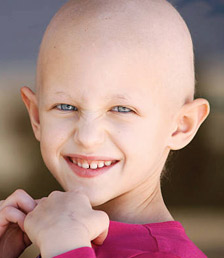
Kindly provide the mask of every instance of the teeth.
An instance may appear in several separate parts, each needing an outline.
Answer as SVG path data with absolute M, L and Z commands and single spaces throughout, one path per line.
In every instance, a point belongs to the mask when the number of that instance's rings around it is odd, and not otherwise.
M 89 168 L 89 164 L 85 162 L 82 164 L 82 166 L 83 168 L 88 169 Z
M 96 169 L 97 167 L 97 163 L 95 162 L 91 162 L 90 167 L 92 169 Z
M 104 167 L 104 162 L 103 161 L 99 161 L 98 166 L 100 168 Z
M 105 161 L 105 165 L 108 166 L 110 166 L 112 162 L 113 161 Z
M 71 158 L 71 160 L 72 162 L 80 167 L 87 169 L 92 168 L 90 169 L 95 169 L 104 167 L 105 166 L 109 166 L 113 163 L 115 163 L 115 161 L 92 161 L 91 163 L 86 160 L 82 160 L 80 159 L 76 160 Z

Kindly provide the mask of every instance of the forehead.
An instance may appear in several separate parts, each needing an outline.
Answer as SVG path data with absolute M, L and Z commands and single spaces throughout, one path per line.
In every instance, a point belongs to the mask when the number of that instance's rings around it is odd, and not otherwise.
M 41 70 L 42 84 L 42 89 L 41 91 L 53 93 L 60 92 L 69 92 L 77 94 L 87 97 L 95 96 L 97 94 L 104 97 L 117 94 L 118 96 L 125 95 L 130 96 L 135 94 L 135 97 L 141 99 L 141 97 L 150 94 L 151 94 L 160 87 L 162 76 L 158 74 L 158 69 L 155 69 L 156 65 L 156 60 L 152 60 L 152 57 L 150 58 L 151 62 L 148 62 L 149 56 L 144 49 L 136 51 L 135 47 L 129 48 L 121 48 L 111 49 L 101 48 L 93 44 L 87 44 L 81 48 L 77 47 L 75 44 L 71 46 L 66 46 L 66 44 L 60 44 L 58 47 L 57 45 L 48 52 L 48 58 Z
M 136 102 L 148 101 L 150 99 L 155 101 L 156 95 L 162 99 L 163 74 L 157 66 L 162 67 L 158 60 L 157 55 L 152 55 L 144 48 L 139 48 L 135 45 L 127 47 L 119 45 L 110 48 L 106 47 L 101 47 L 103 44 L 95 44 L 87 42 L 69 43 L 55 44 L 55 46 L 48 50 L 48 57 L 43 65 L 41 74 L 42 80 L 41 92 L 43 92 L 42 97 L 49 93 L 49 97 L 58 92 L 56 96 L 65 97 L 66 93 L 72 96 L 78 96 L 82 102 L 88 102 L 90 99 L 93 104 L 93 99 L 100 100 L 108 100 L 113 98 L 124 102 L 126 100 L 121 96 L 126 96 L 126 99 Z
M 157 34 L 157 38 L 161 38 L 161 33 L 156 32 L 158 26 L 164 29 L 159 23 L 154 21 L 155 11 L 148 15 L 143 8 L 136 4 L 135 1 L 102 1 L 96 0 L 87 2 L 83 1 L 70 1 L 70 4 L 60 11 L 53 20 L 48 28 L 41 46 L 40 59 L 41 72 L 39 74 L 44 84 L 50 87 L 51 83 L 46 83 L 55 79 L 66 82 L 67 86 L 72 85 L 75 81 L 79 88 L 85 89 L 85 85 L 89 88 L 95 80 L 97 86 L 98 85 L 108 88 L 124 87 L 127 85 L 133 89 L 146 81 L 146 74 L 150 78 L 151 84 L 156 84 L 152 81 L 161 78 L 161 75 L 156 77 L 156 70 L 162 70 L 162 58 L 158 63 L 158 53 L 162 53 L 165 48 L 160 48 L 158 41 L 154 40 L 152 35 Z M 155 9 L 154 5 L 149 4 L 151 9 Z M 160 69 L 156 69 L 159 62 Z M 153 23 L 153 26 L 147 26 Z M 163 45 L 165 44 L 163 39 Z
M 178 41 L 178 34 L 174 28 L 173 14 L 169 17 L 168 12 L 160 5 L 149 5 L 146 13 L 142 7 L 136 18 L 132 15 L 136 13 L 136 6 L 129 6 L 126 12 L 120 12 L 120 1 L 112 1 L 119 3 L 111 13 L 107 11 L 112 7 L 105 7 L 105 11 L 102 12 L 101 5 L 98 4 L 92 8 L 85 6 L 82 8 L 70 13 L 73 7 L 69 6 L 59 13 L 50 25 L 43 40 L 39 57 L 37 79 L 40 92 L 52 92 L 65 90 L 74 92 L 77 94 L 92 97 L 97 93 L 103 96 L 107 93 L 111 93 L 127 94 L 127 92 L 144 97 L 155 96 L 155 92 L 161 99 L 162 93 L 169 92 L 164 90 L 171 86 L 175 85 L 174 80 L 176 73 L 182 74 L 178 69 L 187 65 L 182 62 L 181 53 L 187 52 L 182 50 L 184 44 L 172 44 Z M 163 22 L 158 17 L 168 16 Z M 159 10 L 161 15 L 155 17 Z M 98 0 L 90 3 L 100 3 Z M 103 1 L 102 4 L 110 2 Z M 77 1 L 71 1 L 73 4 Z

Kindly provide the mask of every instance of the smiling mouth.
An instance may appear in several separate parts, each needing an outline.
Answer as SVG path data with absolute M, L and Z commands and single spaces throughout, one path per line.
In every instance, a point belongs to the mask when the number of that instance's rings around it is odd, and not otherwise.
M 68 164 L 72 170 L 75 174 L 81 177 L 87 177 L 85 178 L 95 177 L 104 173 L 109 170 L 120 161 L 118 160 L 91 160 L 83 159 L 75 157 L 67 156 L 65 158 Z
M 68 157 L 69 161 L 78 166 L 85 169 L 93 169 L 102 168 L 106 166 L 108 167 L 109 166 L 112 164 L 116 163 L 118 161 L 116 160 L 110 160 L 106 161 L 102 160 L 96 161 L 98 160 L 85 160 L 77 158 Z

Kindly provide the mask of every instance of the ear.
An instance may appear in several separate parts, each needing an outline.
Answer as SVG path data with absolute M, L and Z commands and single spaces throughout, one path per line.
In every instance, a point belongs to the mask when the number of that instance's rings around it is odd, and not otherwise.
M 172 150 L 176 150 L 181 149 L 191 142 L 191 141 L 197 132 L 200 126 L 206 118 L 208 116 L 210 109 L 208 101 L 204 99 L 198 98 L 200 99 L 196 99 L 191 102 L 184 105 L 181 109 L 176 121 L 175 122 L 175 130 L 173 131 L 168 144 L 170 149 Z
M 31 123 L 34 133 L 35 136 L 38 141 L 40 141 L 40 126 L 39 113 L 38 109 L 37 98 L 35 94 L 30 88 L 26 87 L 22 87 L 20 90 L 22 99 L 28 111 Z

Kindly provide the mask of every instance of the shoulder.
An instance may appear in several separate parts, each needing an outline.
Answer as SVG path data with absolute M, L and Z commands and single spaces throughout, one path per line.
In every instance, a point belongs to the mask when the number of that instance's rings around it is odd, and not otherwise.
M 206 258 L 206 257 L 203 253 L 189 238 L 185 232 L 185 230 L 180 222 L 176 221 L 168 221 L 170 222 L 155 223 L 143 225 L 148 229 L 149 233 L 149 234 L 153 236 L 156 242 L 158 247 L 158 251 L 163 253 L 170 254 L 174 255 L 174 257 L 189 258 Z
M 133 258 L 182 258 L 180 257 L 175 255 L 162 253 L 144 253 L 134 256 L 131 257 Z
M 187 236 L 183 227 L 180 222 L 175 221 L 171 221 L 167 222 L 146 224 L 142 225 L 138 224 L 129 224 L 111 221 L 110 224 L 108 236 L 103 245 L 101 246 L 93 246 L 97 257 L 103 257 L 106 253 L 108 258 L 114 257 L 151 258 L 206 258 L 206 257 Z

